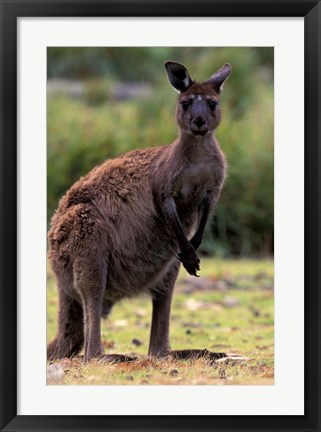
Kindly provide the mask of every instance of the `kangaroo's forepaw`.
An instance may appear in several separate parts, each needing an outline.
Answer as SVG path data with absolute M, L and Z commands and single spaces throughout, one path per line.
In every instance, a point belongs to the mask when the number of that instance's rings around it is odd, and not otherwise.
M 200 269 L 200 260 L 197 255 L 192 245 L 191 246 L 188 250 L 180 252 L 178 255 L 178 258 L 182 263 L 187 272 L 192 275 L 198 277 L 197 273 Z

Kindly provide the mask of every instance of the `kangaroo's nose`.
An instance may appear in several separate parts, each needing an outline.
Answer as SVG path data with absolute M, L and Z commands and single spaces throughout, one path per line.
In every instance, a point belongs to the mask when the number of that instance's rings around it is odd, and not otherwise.
M 207 122 L 208 121 L 204 118 L 200 116 L 197 117 L 192 120 L 192 124 L 198 127 L 199 128 L 200 128 L 206 124 Z

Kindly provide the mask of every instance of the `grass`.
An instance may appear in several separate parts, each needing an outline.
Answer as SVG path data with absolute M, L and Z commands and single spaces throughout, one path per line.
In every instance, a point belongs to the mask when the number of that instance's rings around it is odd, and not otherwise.
M 171 320 L 171 342 L 173 349 L 198 348 L 231 354 L 229 358 L 211 364 L 205 359 L 183 361 L 168 359 L 152 359 L 147 357 L 151 314 L 151 299 L 142 297 L 134 300 L 124 301 L 115 306 L 109 319 L 102 322 L 102 340 L 106 353 L 136 353 L 137 361 L 118 364 L 105 363 L 95 360 L 84 364 L 80 358 L 59 360 L 55 363 L 65 372 L 61 384 L 70 385 L 122 385 L 156 385 L 201 384 L 220 385 L 270 385 L 274 383 L 274 303 L 273 280 L 273 260 L 225 260 L 202 258 L 202 270 L 199 279 L 191 277 L 182 269 L 176 284 L 173 301 Z M 56 319 L 58 299 L 53 275 L 49 271 L 48 278 L 47 315 L 47 336 L 50 341 L 56 333 Z

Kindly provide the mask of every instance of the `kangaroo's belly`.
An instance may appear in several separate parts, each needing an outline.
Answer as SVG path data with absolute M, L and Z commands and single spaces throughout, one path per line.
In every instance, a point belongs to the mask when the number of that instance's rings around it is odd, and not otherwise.
M 114 302 L 126 297 L 132 297 L 149 292 L 157 287 L 158 283 L 170 268 L 174 261 L 177 261 L 176 255 L 179 250 L 179 246 L 174 233 L 165 223 L 156 219 L 143 234 L 138 233 L 136 238 L 132 240 L 131 248 L 123 243 L 113 250 L 109 259 L 107 280 L 106 284 L 105 299 Z M 195 224 L 190 224 L 184 227 L 190 239 Z

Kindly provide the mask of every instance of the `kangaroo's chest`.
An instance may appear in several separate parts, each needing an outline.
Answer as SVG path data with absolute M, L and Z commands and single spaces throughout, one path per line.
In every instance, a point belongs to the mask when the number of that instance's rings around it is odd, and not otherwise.
M 190 164 L 180 175 L 174 189 L 174 196 L 177 203 L 184 205 L 190 205 L 194 203 L 197 207 L 202 200 L 203 200 L 208 190 L 212 189 L 215 182 L 215 176 L 213 164 L 205 161 L 197 164 Z

